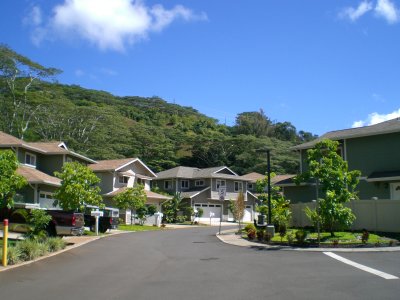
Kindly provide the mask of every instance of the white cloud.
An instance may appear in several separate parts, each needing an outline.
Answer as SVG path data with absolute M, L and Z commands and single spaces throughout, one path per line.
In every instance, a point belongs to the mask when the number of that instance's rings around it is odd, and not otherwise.
M 384 18 L 387 22 L 392 24 L 398 22 L 400 19 L 400 14 L 398 9 L 397 9 L 395 4 L 389 0 L 378 0 L 375 9 L 376 14 L 379 16 Z
M 197 14 L 191 10 L 181 5 L 177 5 L 171 9 L 166 9 L 160 4 L 148 7 L 143 0 L 64 0 L 64 3 L 58 5 L 53 8 L 53 13 L 46 26 L 46 30 L 58 37 L 68 37 L 72 36 L 81 38 L 90 42 L 102 49 L 109 49 L 123 51 L 127 45 L 131 45 L 142 39 L 147 37 L 149 33 L 161 31 L 177 19 L 188 21 L 208 20 L 205 13 Z
M 398 109 L 398 110 L 388 114 L 380 114 L 376 112 L 372 113 L 368 115 L 367 119 L 363 120 L 360 120 L 353 123 L 352 128 L 366 126 L 372 125 L 400 117 L 400 109 Z
M 118 72 L 114 70 L 107 68 L 101 68 L 100 71 L 103 74 L 110 76 L 117 76 L 118 74 Z
M 30 25 L 37 26 L 41 25 L 42 21 L 42 12 L 40 7 L 38 6 L 33 6 L 27 15 L 23 20 L 23 23 L 26 25 Z
M 354 22 L 365 14 L 373 9 L 373 5 L 372 2 L 368 1 L 362 1 L 358 6 L 357 8 L 349 7 L 344 8 L 339 14 L 340 17 L 348 19 Z

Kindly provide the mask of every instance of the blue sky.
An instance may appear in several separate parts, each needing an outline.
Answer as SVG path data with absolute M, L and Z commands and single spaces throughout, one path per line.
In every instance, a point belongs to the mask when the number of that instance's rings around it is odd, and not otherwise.
M 42 64 L 64 70 L 58 79 L 62 83 L 77 84 L 83 87 L 103 90 L 119 95 L 158 96 L 170 102 L 192 107 L 229 125 L 233 124 L 237 113 L 262 109 L 273 121 L 291 121 L 297 128 L 319 134 L 332 130 L 348 128 L 354 125 L 365 125 L 400 116 L 400 75 L 400 0 L 336 1 L 306 0 L 254 0 L 250 1 L 238 0 L 167 0 L 141 1 L 119 0 L 2 0 L 0 4 L 1 18 L 0 42 Z

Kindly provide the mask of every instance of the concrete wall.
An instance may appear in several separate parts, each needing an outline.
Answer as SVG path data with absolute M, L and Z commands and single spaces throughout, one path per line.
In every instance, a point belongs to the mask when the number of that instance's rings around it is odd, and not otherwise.
M 350 207 L 356 216 L 356 219 L 351 229 L 356 230 L 366 229 L 370 231 L 395 232 L 400 232 L 400 201 L 396 200 L 383 200 L 380 199 L 376 200 L 356 200 L 346 204 L 346 206 Z M 298 227 L 310 226 L 311 224 L 304 212 L 305 207 L 315 208 L 315 203 L 298 203 L 296 204 L 291 204 L 292 214 L 292 225 Z

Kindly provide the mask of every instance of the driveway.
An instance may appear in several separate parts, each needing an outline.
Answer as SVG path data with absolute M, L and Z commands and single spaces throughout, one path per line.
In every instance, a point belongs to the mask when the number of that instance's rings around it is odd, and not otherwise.
M 118 235 L 99 240 L 54 257 L 19 268 L 0 273 L 0 283 L 1 299 L 150 299 L 219 299 L 390 299 L 398 299 L 400 292 L 400 280 L 388 280 L 343 263 L 322 253 L 275 251 L 270 251 L 245 248 L 223 244 L 215 236 L 216 228 L 199 228 L 190 229 L 142 232 Z M 400 256 L 398 252 L 392 253 L 359 253 L 345 254 L 346 258 L 362 263 L 400 277 Z

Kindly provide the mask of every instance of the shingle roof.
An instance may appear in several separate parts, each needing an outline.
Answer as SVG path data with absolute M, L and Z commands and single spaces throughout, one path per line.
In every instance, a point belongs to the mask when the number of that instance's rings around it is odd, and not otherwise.
M 135 160 L 137 160 L 137 158 L 123 158 L 125 159 L 105 160 L 101 160 L 96 162 L 98 163 L 89 165 L 89 168 L 93 170 L 94 171 L 113 171 Z
M 224 166 L 208 168 L 202 169 L 190 167 L 179 166 L 174 168 L 157 173 L 157 179 L 181 178 L 191 179 L 200 178 L 224 178 L 229 179 L 244 180 L 239 175 L 234 175 L 235 173 L 228 168 Z M 232 175 L 217 172 L 224 169 L 226 169 L 230 172 L 232 172 Z
M 400 118 L 396 118 L 391 120 L 380 123 L 373 125 L 356 128 L 352 128 L 348 129 L 333 131 L 326 133 L 320 137 L 315 140 L 292 147 L 291 149 L 296 150 L 312 148 L 316 144 L 320 141 L 324 139 L 338 140 L 345 139 L 355 138 L 359 137 L 368 136 L 398 132 L 400 132 Z
M 207 188 L 202 187 L 201 188 L 197 188 L 182 192 L 181 193 L 181 197 L 184 199 L 191 198 L 200 194 L 211 188 L 209 187 L 205 187 Z
M 253 173 L 244 174 L 246 175 L 240 176 L 245 180 L 246 180 L 250 182 L 255 182 L 260 179 L 263 179 L 266 175 L 261 174 L 256 172 L 251 172 Z
M 22 140 L 10 135 L 0 131 L 0 147 L 11 147 L 11 146 L 24 148 L 30 150 L 49 155 L 54 154 L 68 154 L 72 156 L 78 157 L 88 162 L 95 163 L 95 161 L 91 159 L 67 149 L 64 143 L 58 141 L 42 142 L 26 142 Z
M 17 170 L 17 173 L 25 178 L 29 183 L 34 184 L 47 184 L 56 186 L 60 186 L 62 181 L 58 178 L 51 176 L 31 167 L 20 165 Z

